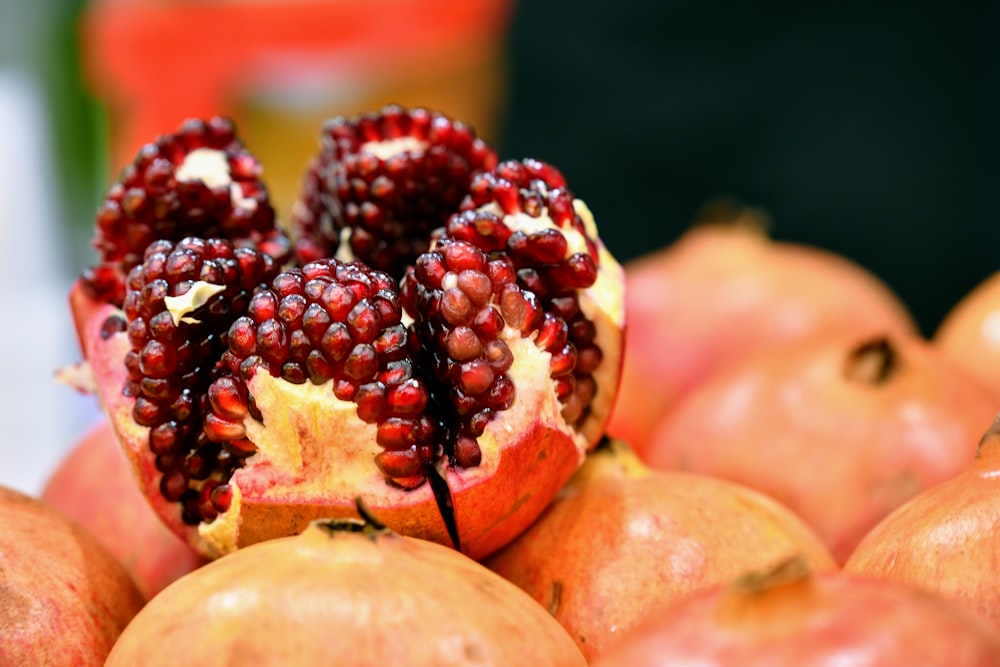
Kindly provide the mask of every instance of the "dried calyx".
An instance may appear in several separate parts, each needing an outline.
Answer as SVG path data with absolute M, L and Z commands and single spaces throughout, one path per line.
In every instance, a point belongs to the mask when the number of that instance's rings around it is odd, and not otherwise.
M 554 167 L 533 160 L 497 162 L 494 152 L 470 128 L 436 113 L 389 107 L 376 114 L 328 122 L 322 133 L 322 147 L 306 177 L 288 237 L 274 219 L 255 165 L 251 188 L 234 165 L 255 164 L 232 135 L 231 125 L 219 120 L 187 123 L 176 135 L 161 137 L 122 176 L 129 184 L 112 185 L 109 201 L 120 191 L 142 190 L 138 174 L 167 173 L 162 188 L 142 193 L 144 200 L 182 202 L 165 217 L 126 217 L 117 227 L 101 224 L 109 204 L 98 215 L 97 247 L 115 249 L 83 277 L 72 302 L 85 352 L 95 369 L 100 395 L 154 505 L 180 533 L 209 556 L 258 540 L 296 532 L 315 517 L 354 514 L 354 497 L 361 495 L 397 531 L 452 543 L 473 554 L 493 551 L 531 521 L 599 438 L 617 387 L 622 319 L 622 270 L 602 245 L 589 212 Z M 230 194 L 229 205 L 186 211 L 185 190 Z M 210 149 L 188 140 L 185 128 L 230 128 Z M 124 275 L 124 295 L 95 288 L 93 275 Z M 169 169 L 148 156 L 182 144 Z M 229 181 L 204 164 L 230 164 Z M 249 208 L 269 215 L 244 219 Z

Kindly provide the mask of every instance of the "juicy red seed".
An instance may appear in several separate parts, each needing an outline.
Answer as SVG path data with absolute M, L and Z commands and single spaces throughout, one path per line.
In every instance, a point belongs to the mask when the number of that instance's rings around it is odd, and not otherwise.
M 387 450 L 398 451 L 407 449 L 413 445 L 416 426 L 412 420 L 398 417 L 391 417 L 377 424 L 377 443 Z
M 603 359 L 603 355 L 600 349 L 595 346 L 590 346 L 578 350 L 576 370 L 578 374 L 591 374 L 595 372 L 600 365 Z
M 175 450 L 179 444 L 180 435 L 177 423 L 173 421 L 168 421 L 159 424 L 152 429 L 151 428 L 149 441 L 150 447 L 155 454 L 164 454 L 169 453 Z
M 355 342 L 366 343 L 371 343 L 379 331 L 381 324 L 378 311 L 367 299 L 358 302 L 346 316 L 346 322 L 350 333 Z
M 448 333 L 447 342 L 447 347 L 448 355 L 453 359 L 457 361 L 464 361 L 478 357 L 483 353 L 483 346 L 479 338 L 471 328 L 466 326 L 459 326 Z
M 163 475 L 160 484 L 160 490 L 165 499 L 171 502 L 175 502 L 179 500 L 183 494 L 188 488 L 188 479 L 179 471 L 173 471 Z
M 468 468 L 475 467 L 481 464 L 482 456 L 481 450 L 475 439 L 467 437 L 460 437 L 456 440 L 455 447 L 455 462 L 459 467 Z
M 565 400 L 574 393 L 576 380 L 572 374 L 564 375 L 554 379 L 556 394 L 560 400 Z
M 384 415 L 387 406 L 386 387 L 380 382 L 372 382 L 359 386 L 354 398 L 359 418 L 368 423 L 375 423 Z
M 287 337 L 284 329 L 277 320 L 269 319 L 258 325 L 256 333 L 256 351 L 269 363 L 276 366 L 280 366 L 287 359 L 289 354 Z
M 469 395 L 475 396 L 481 394 L 487 390 L 493 382 L 495 378 L 494 370 L 485 360 L 475 359 L 459 366 L 459 374 L 457 382 L 462 391 Z
M 518 330 L 522 330 L 528 321 L 529 313 L 529 305 L 523 292 L 514 285 L 506 285 L 500 296 L 500 305 L 501 313 L 507 325 Z
M 513 363 L 514 357 L 507 343 L 501 340 L 493 340 L 486 344 L 484 352 L 484 357 L 495 370 L 502 373 L 508 370 Z
M 211 504 L 218 513 L 223 513 L 229 510 L 232 500 L 232 488 L 227 484 L 220 484 L 213 487 L 210 493 Z
M 388 477 L 393 479 L 414 477 L 420 474 L 424 467 L 415 446 L 401 451 L 389 450 L 381 452 L 375 457 L 375 461 L 381 471 Z
M 464 270 L 458 274 L 457 281 L 458 286 L 471 301 L 474 306 L 479 307 L 485 306 L 493 292 L 492 284 L 488 275 L 480 271 Z
M 422 384 L 415 379 L 411 378 L 390 388 L 387 399 L 389 408 L 397 416 L 408 417 L 421 415 L 427 406 L 428 396 Z
M 554 351 L 562 348 L 568 339 L 568 328 L 564 320 L 553 314 L 549 313 L 545 313 L 543 322 L 535 342 L 541 348 L 550 351 Z
M 226 419 L 210 412 L 205 415 L 203 426 L 205 435 L 210 441 L 218 443 L 229 443 L 246 437 L 246 429 L 242 422 Z
M 344 363 L 344 372 L 347 378 L 357 381 L 365 381 L 373 378 L 378 370 L 378 363 L 377 356 L 374 349 L 371 345 L 363 344 L 358 344 L 351 351 Z
M 335 322 L 330 324 L 323 336 L 319 344 L 320 348 L 327 358 L 333 361 L 342 361 L 353 348 L 353 343 L 347 326 L 341 322 Z
M 139 355 L 139 369 L 146 376 L 156 378 L 165 378 L 173 374 L 176 368 L 176 354 L 175 349 L 157 340 L 151 340 L 144 345 Z
M 512 381 L 505 376 L 499 376 L 490 387 L 485 400 L 486 404 L 491 408 L 495 410 L 504 410 L 509 408 L 513 403 L 516 393 L 515 387 Z
M 576 347 L 571 344 L 567 344 L 560 350 L 552 354 L 550 361 L 550 372 L 553 377 L 564 375 L 573 371 L 576 365 L 577 359 Z
M 457 326 L 469 323 L 474 314 L 472 302 L 464 292 L 457 288 L 450 288 L 445 291 L 441 298 L 441 312 L 448 323 Z
M 136 399 L 133 408 L 133 417 L 137 424 L 151 427 L 157 425 L 161 420 L 163 416 L 163 409 L 156 403 L 141 396 Z
M 243 386 L 233 377 L 222 377 L 214 382 L 208 389 L 208 398 L 214 412 L 219 415 L 234 420 L 243 419 L 247 414 L 246 397 Z

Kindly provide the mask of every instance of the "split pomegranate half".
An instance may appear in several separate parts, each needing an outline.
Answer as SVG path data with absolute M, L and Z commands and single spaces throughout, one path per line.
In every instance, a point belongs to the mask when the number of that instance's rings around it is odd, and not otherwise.
M 205 556 L 214 557 L 255 542 L 300 532 L 312 519 L 354 516 L 357 497 L 395 531 L 456 546 L 473 557 L 485 557 L 514 538 L 540 513 L 600 438 L 618 388 L 623 321 L 623 270 L 600 242 L 592 216 L 555 167 L 535 160 L 503 161 L 465 125 L 437 113 L 391 107 L 355 118 L 333 120 L 324 127 L 320 152 L 309 168 L 288 234 L 272 213 L 257 219 L 249 213 L 271 210 L 257 164 L 233 133 L 213 144 L 200 137 L 231 125 L 219 119 L 191 121 L 142 150 L 112 189 L 97 218 L 98 266 L 84 273 L 69 297 L 85 358 L 93 374 L 98 393 L 147 496 L 163 519 Z

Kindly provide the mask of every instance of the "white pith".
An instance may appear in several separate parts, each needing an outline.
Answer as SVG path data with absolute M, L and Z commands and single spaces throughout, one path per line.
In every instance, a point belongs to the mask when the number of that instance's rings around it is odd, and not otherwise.
M 360 151 L 369 153 L 384 161 L 389 159 L 395 156 L 404 154 L 408 152 L 420 152 L 426 149 L 430 144 L 426 141 L 410 136 L 404 136 L 402 137 L 366 142 L 360 147 Z
M 225 290 L 225 286 L 209 283 L 205 281 L 195 281 L 187 292 L 179 296 L 164 296 L 164 304 L 166 309 L 170 314 L 175 326 L 183 322 L 196 324 L 200 321 L 187 315 L 204 306 L 211 298 Z
M 182 162 L 175 171 L 175 177 L 178 182 L 195 182 L 200 181 L 208 187 L 213 189 L 229 185 L 232 203 L 234 207 L 250 210 L 256 209 L 258 203 L 254 199 L 245 197 L 239 184 L 233 181 L 226 153 L 220 150 L 205 148 L 198 148 L 187 154 Z

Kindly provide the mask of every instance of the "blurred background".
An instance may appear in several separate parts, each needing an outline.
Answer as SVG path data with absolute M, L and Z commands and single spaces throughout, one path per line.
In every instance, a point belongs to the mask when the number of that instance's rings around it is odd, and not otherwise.
M 64 297 L 74 277 L 95 259 L 89 244 L 93 214 L 111 180 L 142 144 L 192 115 L 229 114 L 262 164 L 279 212 L 287 215 L 324 118 L 374 109 L 388 102 L 434 107 L 470 123 L 507 158 L 535 157 L 555 163 L 594 212 L 608 247 L 624 261 L 675 240 L 704 201 L 725 194 L 771 211 L 774 237 L 812 244 L 843 254 L 874 272 L 905 300 L 928 335 L 960 296 L 1000 267 L 996 161 L 997 3 L 984 0 L 956 3 L 749 3 L 679 0 L 91 0 L 0 0 L 0 305 L 3 309 L 0 483 L 35 492 L 74 439 L 99 417 L 94 400 L 52 381 L 55 368 L 79 360 Z

